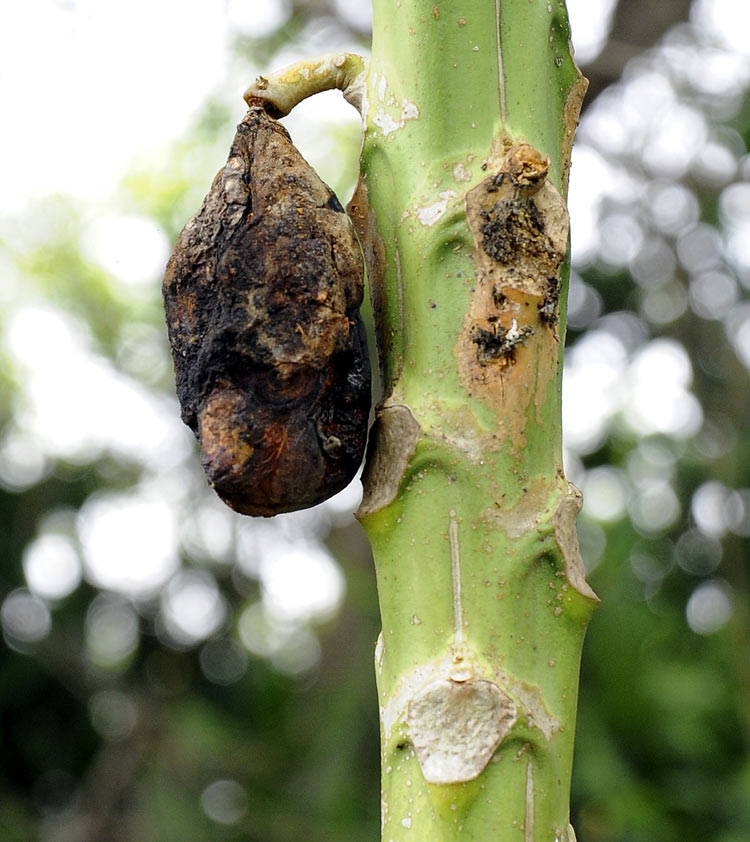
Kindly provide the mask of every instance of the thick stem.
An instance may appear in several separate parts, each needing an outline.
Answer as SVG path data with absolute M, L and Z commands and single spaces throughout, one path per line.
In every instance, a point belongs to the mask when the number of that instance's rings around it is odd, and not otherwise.
M 351 206 L 368 258 L 385 393 L 374 431 L 360 516 L 374 548 L 383 626 L 376 657 L 382 728 L 384 840 L 514 840 L 536 842 L 569 839 L 568 808 L 580 649 L 596 597 L 585 582 L 574 525 L 581 498 L 564 479 L 561 462 L 560 375 L 568 223 L 564 200 L 572 136 L 585 86 L 569 53 L 565 3 L 522 0 L 375 0 L 373 48 L 364 101 L 365 130 L 360 187 Z

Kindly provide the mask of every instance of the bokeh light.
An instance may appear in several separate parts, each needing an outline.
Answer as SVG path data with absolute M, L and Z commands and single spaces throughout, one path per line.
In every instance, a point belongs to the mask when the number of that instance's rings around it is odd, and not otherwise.
M 321 547 L 279 542 L 275 550 L 264 556 L 261 572 L 261 583 L 264 602 L 270 612 L 282 620 L 292 622 L 325 622 L 334 616 L 344 595 L 344 580 L 340 569 L 330 554 Z
M 161 595 L 161 607 L 160 618 L 162 628 L 168 642 L 177 647 L 190 647 L 206 639 L 218 629 L 225 620 L 227 613 L 226 603 L 220 592 L 215 579 L 209 571 L 198 569 L 184 569 L 175 575 L 166 586 Z
M 82 253 L 96 262 L 112 276 L 127 285 L 141 286 L 147 284 L 153 288 L 153 282 L 163 271 L 170 249 L 166 234 L 153 218 L 136 215 L 116 215 L 99 213 L 90 221 L 81 238 Z
M 248 799 L 246 791 L 236 780 L 222 779 L 211 783 L 203 790 L 200 800 L 201 806 L 208 817 L 219 824 L 228 825 L 236 824 L 241 821 L 248 809 Z
M 98 587 L 125 595 L 134 599 L 147 599 L 157 594 L 179 567 L 177 548 L 177 522 L 174 510 L 164 499 L 155 496 L 150 498 L 131 492 L 120 494 L 103 494 L 89 499 L 81 509 L 78 520 L 78 528 L 84 556 L 84 569 L 87 580 Z
M 691 629 L 698 634 L 705 635 L 712 634 L 720 630 L 730 618 L 732 613 L 732 601 L 731 590 L 727 583 L 718 579 L 710 579 L 698 585 L 688 599 L 686 610 L 687 622 Z
M 60 534 L 43 534 L 27 545 L 23 557 L 23 568 L 27 583 L 32 592 L 46 600 L 58 600 L 67 596 L 76 589 L 82 578 L 82 566 L 77 550 L 70 538 Z
M 150 393 L 142 386 L 114 369 L 110 362 L 91 353 L 89 330 L 83 323 L 49 307 L 29 306 L 18 309 L 8 321 L 2 341 L 25 378 L 24 403 L 18 407 L 16 423 L 44 454 L 72 459 L 86 459 L 99 450 L 109 449 L 116 454 L 152 465 L 168 466 L 185 455 L 189 438 L 173 411 L 176 402 Z
M 602 522 L 614 522 L 620 519 L 625 515 L 630 491 L 624 473 L 618 468 L 611 466 L 601 466 L 588 471 L 583 479 L 584 511 L 589 517 Z
M 250 605 L 240 614 L 237 627 L 240 639 L 249 652 L 268 659 L 280 671 L 294 675 L 303 673 L 313 668 L 320 658 L 320 645 L 317 639 L 307 628 L 291 621 L 280 619 L 268 611 L 263 602 L 257 602 Z
M 233 638 L 219 637 L 210 640 L 201 648 L 199 658 L 201 670 L 207 679 L 213 683 L 223 686 L 228 686 L 240 681 L 245 674 L 248 666 L 248 658 L 247 651 L 240 646 Z
M 692 376 L 690 360 L 681 344 L 666 338 L 653 340 L 638 351 L 633 360 L 629 373 L 626 396 L 623 405 L 623 414 L 628 424 L 635 430 L 644 435 L 661 433 L 684 439 L 700 430 L 703 418 L 701 405 L 692 393 L 688 391 Z
M 130 736 L 137 724 L 139 712 L 137 704 L 129 694 L 118 690 L 101 690 L 93 694 L 89 702 L 89 715 L 94 728 L 106 741 L 117 742 L 123 740 Z
M 123 667 L 138 646 L 140 637 L 138 615 L 129 603 L 120 597 L 108 594 L 100 594 L 90 603 L 85 620 L 85 648 L 86 654 L 91 663 L 100 668 L 109 670 Z
M 3 629 L 5 641 L 12 647 L 24 651 L 24 646 L 39 643 L 50 633 L 52 623 L 50 611 L 45 602 L 24 588 L 19 588 L 7 594 L 0 607 L 0 620 Z
M 678 538 L 675 549 L 676 560 L 679 566 L 688 573 L 697 576 L 707 576 L 715 571 L 722 560 L 722 549 L 720 541 L 695 528 L 689 528 Z

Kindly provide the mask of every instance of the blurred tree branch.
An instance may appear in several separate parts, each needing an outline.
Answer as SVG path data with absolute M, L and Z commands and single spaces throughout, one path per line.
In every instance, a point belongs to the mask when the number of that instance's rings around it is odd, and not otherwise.
M 607 43 L 599 54 L 592 62 L 582 65 L 582 69 L 589 82 L 588 92 L 583 105 L 584 111 L 605 88 L 620 78 L 627 62 L 657 43 L 672 26 L 688 20 L 693 0 L 663 0 L 659 3 L 654 3 L 649 0 L 619 0 L 615 10 Z

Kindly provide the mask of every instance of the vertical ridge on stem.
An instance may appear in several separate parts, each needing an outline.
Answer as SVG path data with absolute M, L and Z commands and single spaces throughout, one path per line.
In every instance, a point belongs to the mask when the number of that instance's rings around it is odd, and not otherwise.
M 453 599 L 455 644 L 460 647 L 463 643 L 463 611 L 461 589 L 461 569 L 460 550 L 458 536 L 458 523 L 455 516 L 455 511 L 451 509 L 450 514 L 449 538 L 450 544 Z
M 502 11 L 502 0 L 495 0 L 495 7 L 497 38 L 497 59 L 498 79 L 499 101 L 501 123 L 503 132 L 506 130 L 506 104 L 505 81 L 503 65 L 501 29 Z
M 525 810 L 524 833 L 524 842 L 533 842 L 534 838 L 534 809 L 535 793 L 533 771 L 533 756 L 531 753 L 528 759 L 526 777 Z

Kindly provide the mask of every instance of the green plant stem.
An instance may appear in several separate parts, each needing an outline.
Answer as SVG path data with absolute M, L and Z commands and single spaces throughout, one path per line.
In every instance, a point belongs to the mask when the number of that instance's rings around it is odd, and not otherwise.
M 573 525 L 580 498 L 564 478 L 561 461 L 560 387 L 568 231 L 564 202 L 572 137 L 585 85 L 569 53 L 565 3 L 534 0 L 375 0 L 372 56 L 366 80 L 361 184 L 351 206 L 368 256 L 385 397 L 379 409 L 360 516 L 375 554 L 383 630 L 376 657 L 382 732 L 383 840 L 505 840 L 560 842 L 574 837 L 567 824 L 580 650 L 596 597 L 585 583 Z

